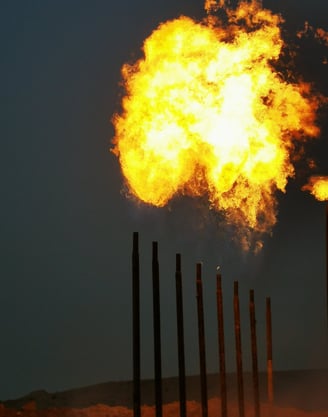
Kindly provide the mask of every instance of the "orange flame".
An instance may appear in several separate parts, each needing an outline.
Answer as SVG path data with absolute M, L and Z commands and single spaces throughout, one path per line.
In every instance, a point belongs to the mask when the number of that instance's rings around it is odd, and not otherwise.
M 225 6 L 225 0 L 205 0 L 204 7 L 207 13 L 212 13 L 216 11 L 220 8 L 224 8 Z
M 317 200 L 322 201 L 328 201 L 328 176 L 311 176 L 308 183 L 302 189 L 302 190 L 306 190 L 310 192 Z
M 295 142 L 320 135 L 315 122 L 316 111 L 320 101 L 311 91 L 309 83 L 289 83 L 272 66 L 281 56 L 283 44 L 280 27 L 283 21 L 281 17 L 261 7 L 260 3 L 254 0 L 250 2 L 241 2 L 236 9 L 224 8 L 227 18 L 227 24 L 212 15 L 201 23 L 184 16 L 162 24 L 145 40 L 143 47 L 144 57 L 133 64 L 125 64 L 121 70 L 126 94 L 122 102 L 122 113 L 113 117 L 115 132 L 113 153 L 117 155 L 130 192 L 141 201 L 159 207 L 166 205 L 175 195 L 208 196 L 210 208 L 224 212 L 227 222 L 258 232 L 269 232 L 276 221 L 276 190 L 284 192 L 288 178 L 294 176 L 293 151 Z M 224 1 L 206 0 L 205 6 L 208 12 L 224 6 Z

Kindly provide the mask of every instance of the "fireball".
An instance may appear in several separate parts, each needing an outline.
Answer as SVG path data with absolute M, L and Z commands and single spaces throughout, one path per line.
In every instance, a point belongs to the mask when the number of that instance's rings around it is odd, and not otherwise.
M 264 9 L 258 1 L 242 2 L 234 9 L 227 8 L 223 1 L 206 0 L 207 18 L 199 22 L 185 16 L 160 24 L 143 43 L 143 57 L 137 61 L 123 65 L 122 75 L 125 92 L 122 102 L 122 110 L 113 117 L 115 132 L 113 152 L 119 159 L 123 175 L 130 193 L 144 203 L 159 207 L 167 205 L 172 198 L 179 195 L 207 196 L 210 208 L 222 212 L 227 222 L 259 233 L 270 232 L 276 221 L 276 191 L 284 192 L 288 179 L 294 175 L 293 157 L 296 142 L 320 135 L 315 116 L 320 102 L 307 83 L 288 81 L 274 68 L 282 54 L 284 43 L 281 36 L 282 17 Z M 213 14 L 220 6 L 226 15 L 221 20 Z
M 322 201 L 328 201 L 328 177 L 324 176 L 312 176 L 309 180 L 308 184 L 307 184 L 301 189 L 309 191 L 317 200 Z

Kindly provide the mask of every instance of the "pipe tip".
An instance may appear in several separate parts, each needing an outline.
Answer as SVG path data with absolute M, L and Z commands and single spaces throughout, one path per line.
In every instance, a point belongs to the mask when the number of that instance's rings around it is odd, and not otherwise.
M 181 272 L 181 255 L 182 254 L 178 253 L 176 255 L 176 271 Z
M 138 248 L 138 244 L 139 236 L 138 232 L 133 232 L 133 248 L 137 250 Z
M 196 264 L 196 271 L 197 279 L 201 280 L 202 268 L 202 263 L 200 262 Z

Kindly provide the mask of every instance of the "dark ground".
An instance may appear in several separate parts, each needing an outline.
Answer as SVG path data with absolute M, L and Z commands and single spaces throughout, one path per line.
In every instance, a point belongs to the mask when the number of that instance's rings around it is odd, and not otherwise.
M 131 381 L 109 382 L 60 392 L 50 393 L 41 390 L 29 394 L 19 399 L 2 401 L 6 408 L 21 409 L 24 404 L 34 400 L 38 409 L 70 407 L 75 408 L 83 408 L 98 404 L 114 406 L 121 406 L 132 408 L 132 393 L 133 385 Z M 309 411 L 328 410 L 328 370 L 301 370 L 297 371 L 278 371 L 274 373 L 274 385 L 275 405 L 281 407 L 293 407 Z M 178 378 L 172 377 L 163 379 L 163 403 L 170 403 L 178 400 Z M 187 400 L 200 400 L 199 376 L 189 376 L 186 381 L 187 393 Z M 142 404 L 154 405 L 154 381 L 145 379 L 142 383 Z M 214 374 L 208 376 L 208 398 L 219 396 L 219 376 Z M 237 397 L 235 374 L 228 374 L 227 378 L 228 392 L 228 401 L 234 401 Z M 245 400 L 252 401 L 252 381 L 251 374 L 244 373 Z M 266 374 L 260 373 L 261 401 L 266 402 Z

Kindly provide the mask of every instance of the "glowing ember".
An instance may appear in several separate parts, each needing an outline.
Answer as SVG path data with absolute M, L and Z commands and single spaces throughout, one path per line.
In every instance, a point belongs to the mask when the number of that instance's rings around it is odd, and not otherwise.
M 301 38 L 306 37 L 313 37 L 318 43 L 328 47 L 328 32 L 326 31 L 322 28 L 315 28 L 309 24 L 310 23 L 306 21 L 304 25 L 304 29 L 299 31 L 296 36 L 301 39 Z M 322 63 L 326 65 L 327 65 L 328 61 L 326 56 L 325 55 L 322 59 Z
M 205 0 L 204 7 L 207 13 L 215 12 L 216 11 L 220 8 L 224 8 L 225 4 L 225 0 Z
M 304 29 L 298 32 L 297 35 L 300 38 L 307 35 L 311 34 L 319 41 L 325 45 L 328 46 L 328 32 L 321 28 L 316 28 L 316 29 L 307 22 L 305 22 Z
M 309 180 L 308 184 L 301 189 L 310 191 L 310 192 L 317 200 L 322 201 L 328 201 L 328 177 L 322 176 L 312 176 Z
M 319 101 L 310 90 L 310 86 L 304 82 L 295 83 L 287 82 L 273 66 L 281 55 L 283 44 L 280 31 L 282 18 L 263 8 L 258 1 L 241 2 L 236 9 L 224 8 L 225 20 L 220 20 L 210 13 L 224 5 L 224 1 L 206 0 L 205 8 L 210 14 L 201 24 L 185 16 L 162 24 L 145 41 L 143 47 L 144 57 L 133 64 L 126 64 L 121 68 L 126 94 L 122 102 L 123 113 L 114 115 L 115 134 L 113 151 L 119 158 L 122 170 L 131 193 L 143 202 L 160 207 L 166 205 L 175 195 L 208 196 L 210 207 L 224 213 L 227 222 L 258 232 L 269 232 L 276 221 L 276 205 L 275 192 L 279 190 L 284 192 L 288 178 L 295 174 L 292 162 L 295 142 L 319 135 L 319 130 L 315 123 L 315 116 Z

